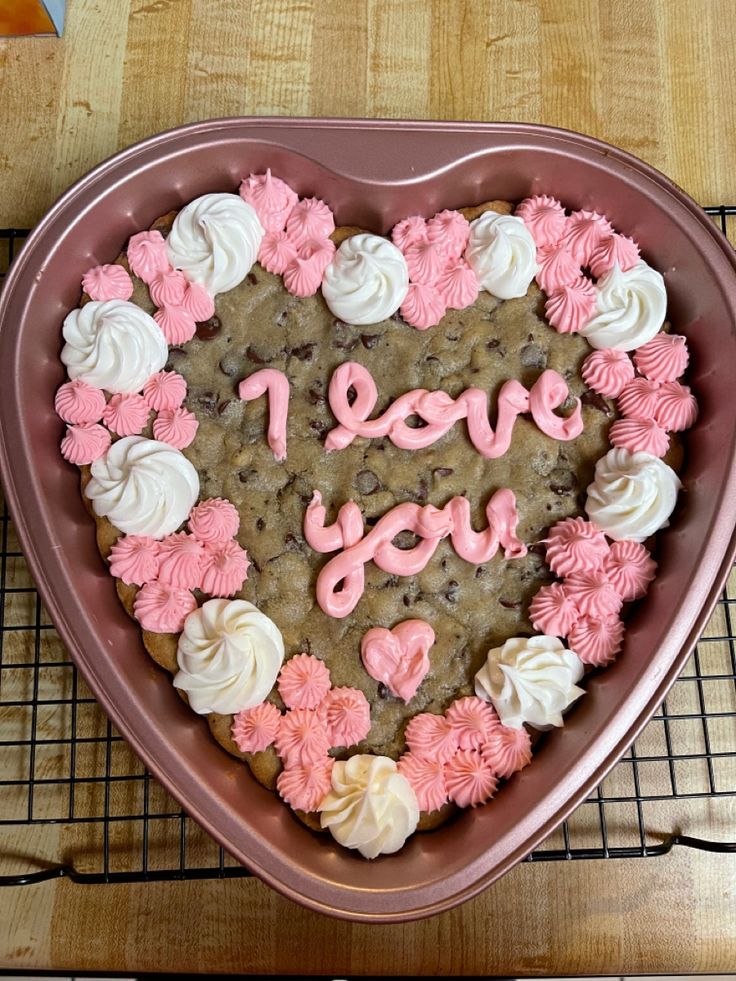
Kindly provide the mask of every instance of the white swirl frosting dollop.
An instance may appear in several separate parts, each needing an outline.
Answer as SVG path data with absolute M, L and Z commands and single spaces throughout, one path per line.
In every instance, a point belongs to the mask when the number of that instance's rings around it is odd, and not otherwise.
M 140 391 L 149 377 L 163 368 L 168 356 L 168 347 L 164 334 L 154 319 L 134 303 L 122 300 L 90 301 L 82 307 L 71 311 L 64 320 L 62 331 L 65 342 L 60 358 L 67 367 L 69 377 L 113 393 L 134 393 Z
M 84 490 L 97 516 L 106 517 L 124 534 L 150 536 L 158 540 L 177 530 L 186 519 L 199 494 L 199 479 L 196 469 L 180 451 L 165 443 L 139 436 L 130 436 L 118 440 L 112 444 L 105 454 L 91 465 L 91 479 Z
M 210 193 L 197 198 L 181 210 L 176 217 L 166 242 L 169 260 L 174 268 L 182 270 L 190 281 L 200 284 L 212 295 L 228 291 L 242 282 L 255 262 L 264 232 L 255 209 L 235 193 Z
M 539 635 L 529 638 L 510 638 L 502 646 L 489 651 L 486 662 L 475 676 L 475 689 L 477 696 L 493 704 L 503 724 L 518 729 L 526 722 L 539 730 L 563 725 L 562 713 L 585 692 L 576 685 L 584 673 L 583 665 L 575 653 L 565 648 L 558 638 L 544 635 Z
M 217 713 L 226 715 L 236 713 L 261 703 L 272 689 L 284 658 L 283 638 L 275 624 L 252 604 L 243 600 L 218 599 L 210 599 L 188 616 L 178 642 L 177 659 L 179 669 L 173 681 L 174 686 L 187 693 L 190 706 L 199 714 Z
M 396 312 L 406 297 L 409 281 L 407 264 L 400 250 L 387 239 L 367 233 L 350 236 L 341 244 L 325 272 L 322 284 L 322 292 L 327 305 L 332 313 L 346 323 L 353 325 L 365 325 L 374 324 L 386 319 Z
M 501 299 L 507 299 L 524 296 L 538 270 L 535 242 L 529 230 L 521 218 L 488 211 L 470 223 L 470 237 L 464 256 L 475 273 L 481 287 L 491 294 Z
M 676 502 L 681 483 L 675 471 L 660 459 L 646 452 L 632 452 L 623 448 L 613 448 L 597 462 L 593 481 L 587 488 L 586 511 L 591 521 L 612 539 L 641 542 L 660 529 L 667 526 Z
M 622 351 L 631 351 L 641 346 L 653 338 L 661 328 L 665 320 L 667 303 L 665 284 L 662 275 L 643 261 L 639 261 L 634 267 L 623 272 L 617 263 L 596 284 L 596 315 L 579 331 L 595 349 L 611 348 Z
M 332 787 L 319 806 L 321 827 L 329 829 L 336 841 L 345 847 L 356 849 L 368 860 L 380 854 L 391 854 L 397 852 L 416 828 L 419 820 L 419 809 L 415 794 L 408 781 L 398 770 L 395 761 L 387 757 L 364 754 L 354 756 L 346 761 L 335 761 L 331 777 Z

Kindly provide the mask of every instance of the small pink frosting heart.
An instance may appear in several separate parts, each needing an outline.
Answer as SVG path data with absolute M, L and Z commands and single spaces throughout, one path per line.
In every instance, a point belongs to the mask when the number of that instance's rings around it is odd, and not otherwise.
M 384 683 L 391 693 L 408 703 L 415 693 L 430 667 L 428 652 L 435 640 L 435 634 L 431 626 L 423 620 L 415 619 L 402 622 L 391 630 L 380 627 L 373 628 L 367 631 L 361 642 L 361 655 L 364 666 L 369 675 L 377 681 Z

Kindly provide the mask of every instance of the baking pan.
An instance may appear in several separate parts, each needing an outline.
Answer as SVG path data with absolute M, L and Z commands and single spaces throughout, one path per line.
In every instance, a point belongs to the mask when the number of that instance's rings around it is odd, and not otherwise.
M 233 856 L 282 893 L 314 909 L 355 920 L 378 922 L 419 918 L 447 909 L 478 893 L 525 856 L 596 786 L 637 735 L 666 693 L 696 641 L 730 567 L 736 546 L 736 401 L 732 394 L 736 355 L 736 263 L 730 246 L 700 209 L 663 175 L 622 151 L 574 133 L 531 125 L 252 118 L 207 121 L 155 136 L 112 157 L 79 181 L 58 201 L 29 237 L 9 276 L 0 301 L 0 463 L 5 490 L 26 556 L 46 605 L 83 676 L 116 725 L 160 782 Z M 565 727 L 545 740 L 530 766 L 510 781 L 490 805 L 467 811 L 435 833 L 415 835 L 400 853 L 368 862 L 303 827 L 280 802 L 210 738 L 206 724 L 181 702 L 168 677 L 144 652 L 137 625 L 126 617 L 96 546 L 94 528 L 78 493 L 78 471 L 62 461 L 58 448 L 63 426 L 53 411 L 53 394 L 65 375 L 59 358 L 62 317 L 79 302 L 81 276 L 90 265 L 114 260 L 129 235 L 149 226 L 155 218 L 207 191 L 234 191 L 243 175 L 269 167 L 302 194 L 325 197 L 339 221 L 385 232 L 401 217 L 501 198 L 516 200 L 536 191 L 556 195 L 569 207 L 603 210 L 617 228 L 639 240 L 645 260 L 664 273 L 674 328 L 688 337 L 691 351 L 689 382 L 699 398 L 700 419 L 688 436 L 681 502 L 672 527 L 658 540 L 659 575 L 628 623 L 624 652 L 614 665 L 588 683 L 588 694 L 567 717 Z

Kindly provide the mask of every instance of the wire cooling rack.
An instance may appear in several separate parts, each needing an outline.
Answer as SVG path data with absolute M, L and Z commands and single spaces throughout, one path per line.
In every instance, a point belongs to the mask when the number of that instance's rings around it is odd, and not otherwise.
M 115 730 L 76 671 L 40 601 L 16 539 L 12 523 L 3 504 L 0 535 L 0 885 L 24 884 L 61 875 L 88 883 L 244 876 L 249 875 L 188 817 L 151 776 Z M 675 843 L 722 851 L 735 850 L 736 794 L 736 576 L 735 570 L 693 655 L 665 701 L 631 749 L 585 803 L 529 857 L 528 861 L 647 857 L 665 854 Z M 28 232 L 0 229 L 0 280 Z M 736 230 L 736 205 L 705 209 L 728 235 Z

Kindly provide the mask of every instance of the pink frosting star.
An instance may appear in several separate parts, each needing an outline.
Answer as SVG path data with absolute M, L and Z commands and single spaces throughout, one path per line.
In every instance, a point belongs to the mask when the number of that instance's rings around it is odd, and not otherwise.
M 415 794 L 420 810 L 428 813 L 437 810 L 447 802 L 448 796 L 444 768 L 445 764 L 441 760 L 418 757 L 412 753 L 406 753 L 398 759 L 397 769 L 407 779 Z
M 410 752 L 421 758 L 430 758 L 437 759 L 443 762 L 447 761 L 458 749 L 458 734 L 451 721 L 444 717 L 427 713 L 422 713 L 413 717 L 406 726 L 405 737 Z
M 476 806 L 488 801 L 496 791 L 498 780 L 489 763 L 479 750 L 460 750 L 445 763 L 445 777 L 449 798 L 461 807 Z
M 197 608 L 196 599 L 190 591 L 156 581 L 145 583 L 136 595 L 134 602 L 134 614 L 143 629 L 156 633 L 176 633 L 182 631 L 187 616 Z
M 92 301 L 129 300 L 133 292 L 133 283 L 127 271 L 120 264 L 103 264 L 90 269 L 84 276 L 82 280 L 82 288 Z
M 326 756 L 325 759 L 295 766 L 287 765 L 277 779 L 277 789 L 280 795 L 293 809 L 308 812 L 317 811 L 322 801 L 331 789 L 331 776 L 334 760 Z
M 57 391 L 55 397 L 55 409 L 57 413 L 65 422 L 75 424 L 95 423 L 100 421 L 106 404 L 104 393 L 99 389 L 79 380 L 65 382 Z
M 152 375 L 146 382 L 143 388 L 143 396 L 151 408 L 157 411 L 166 410 L 174 410 L 182 404 L 187 392 L 187 385 L 185 379 L 175 371 L 167 371 L 163 370 Z
M 448 721 L 457 738 L 457 744 L 460 749 L 476 749 L 482 747 L 496 726 L 500 724 L 497 714 L 491 705 L 476 696 L 467 696 L 456 700 L 450 705 L 445 714 Z
M 101 425 L 94 423 L 85 423 L 81 424 L 68 426 L 60 445 L 62 455 L 69 462 L 79 466 L 92 463 L 104 455 L 111 443 L 110 433 Z
M 547 565 L 559 576 L 564 577 L 575 571 L 598 569 L 608 553 L 608 545 L 602 532 L 591 523 L 580 517 L 563 519 L 551 528 L 545 541 Z
M 159 542 L 149 536 L 122 535 L 112 547 L 109 558 L 111 574 L 127 584 L 133 584 L 141 586 L 157 578 L 159 567 Z
M 194 414 L 182 406 L 173 410 L 161 410 L 153 424 L 153 432 L 154 438 L 170 445 L 177 449 L 182 449 L 190 445 L 196 434 L 199 424 Z
M 145 427 L 150 413 L 150 407 L 141 395 L 133 393 L 122 393 L 112 395 L 103 412 L 102 418 L 105 425 L 114 433 L 121 436 L 139 435 Z
M 276 706 L 268 702 L 263 702 L 253 707 L 238 713 L 234 716 L 231 732 L 234 741 L 241 752 L 248 753 L 260 752 L 268 748 L 275 740 L 281 720 L 281 714 Z
M 318 710 L 323 723 L 326 728 L 330 746 L 335 747 L 349 747 L 366 738 L 371 728 L 370 706 L 363 692 L 357 689 L 348 687 L 334 688 L 326 694 Z
M 316 710 L 304 709 L 294 709 L 286 712 L 282 719 L 275 741 L 276 751 L 287 766 L 303 766 L 325 758 L 331 745 L 321 716 Z
M 193 537 L 185 532 L 177 532 L 167 536 L 160 542 L 158 551 L 159 567 L 158 579 L 162 582 L 178 588 L 187 590 L 200 588 L 202 580 L 202 567 L 204 555 L 203 545 Z
M 201 590 L 213 597 L 232 597 L 241 590 L 248 577 L 249 560 L 246 551 L 234 540 L 205 542 L 201 566 Z
M 324 662 L 312 655 L 302 653 L 294 656 L 282 667 L 278 679 L 279 693 L 287 708 L 296 708 L 313 709 L 319 706 L 331 688 L 330 673 Z
M 529 616 L 534 628 L 549 636 L 565 637 L 581 614 L 576 603 L 569 595 L 563 583 L 554 583 L 547 586 L 542 586 L 530 603 L 529 610 Z
M 209 498 L 200 502 L 193 507 L 188 519 L 188 527 L 193 536 L 203 543 L 221 542 L 231 538 L 239 531 L 240 519 L 238 511 L 230 501 L 220 498 Z
M 487 742 L 482 749 L 483 756 L 497 776 L 507 779 L 530 763 L 532 756 L 530 736 L 524 727 L 514 728 L 502 725 L 497 725 L 491 734 Z

